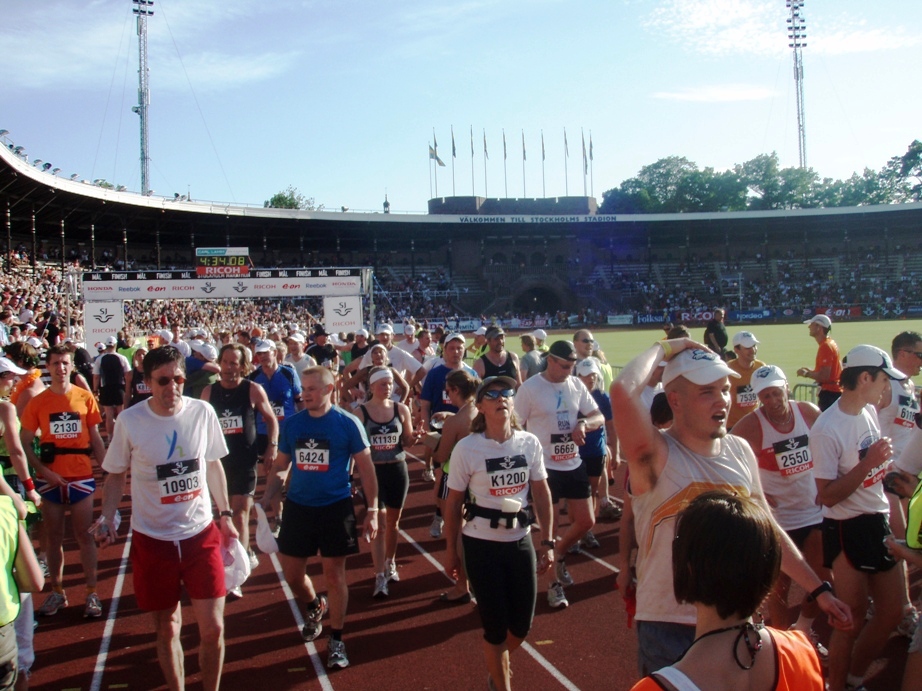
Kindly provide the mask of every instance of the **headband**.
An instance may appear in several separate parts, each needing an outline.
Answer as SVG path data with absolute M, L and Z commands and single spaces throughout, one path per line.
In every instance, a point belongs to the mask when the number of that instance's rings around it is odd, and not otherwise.
M 378 381 L 385 378 L 391 379 L 393 381 L 394 377 L 390 370 L 381 370 L 374 373 L 369 377 L 369 385 L 373 385 Z

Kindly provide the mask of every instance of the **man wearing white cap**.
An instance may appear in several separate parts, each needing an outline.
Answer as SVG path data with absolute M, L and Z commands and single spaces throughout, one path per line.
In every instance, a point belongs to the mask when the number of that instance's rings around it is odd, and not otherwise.
M 317 364 L 314 358 L 304 353 L 304 345 L 306 340 L 303 333 L 296 331 L 290 334 L 286 340 L 288 347 L 288 352 L 285 357 L 284 362 L 292 367 L 300 377 L 304 370 Z
M 473 332 L 473 342 L 467 347 L 466 352 L 470 354 L 470 360 L 475 361 L 483 355 L 489 348 L 486 338 L 487 328 L 486 326 L 481 326 Z
M 748 331 L 742 331 L 735 334 L 732 339 L 732 346 L 737 358 L 728 362 L 729 367 L 740 376 L 731 383 L 731 406 L 727 422 L 727 429 L 732 431 L 736 423 L 748 413 L 753 411 L 758 405 L 758 399 L 751 385 L 751 379 L 754 372 L 766 364 L 756 358 L 759 343 L 754 334 Z
M 417 332 L 417 327 L 412 324 L 406 324 L 403 329 L 404 339 L 400 341 L 396 344 L 399 348 L 411 354 L 418 347 L 418 340 L 416 336 Z
M 345 347 L 337 347 L 340 351 L 348 349 L 350 353 L 349 361 L 343 372 L 343 379 L 346 379 L 358 369 L 364 356 L 369 350 L 371 345 L 368 340 L 370 334 L 367 329 L 361 328 L 355 332 L 355 341 L 351 345 L 347 342 Z
M 541 353 L 548 351 L 548 346 L 544 344 L 548 336 L 546 332 L 543 329 L 539 328 L 530 333 L 535 340 L 536 344 L 535 349 Z
M 813 569 L 824 578 L 829 577 L 822 564 L 822 512 L 816 501 L 816 486 L 812 470 L 813 464 L 808 445 L 810 430 L 821 412 L 812 402 L 790 400 L 787 379 L 781 368 L 766 364 L 751 374 L 752 391 L 761 405 L 741 419 L 733 428 L 733 434 L 746 440 L 757 457 L 760 479 L 772 513 L 779 525 L 792 539 Z M 766 604 L 771 625 L 784 630 L 791 625 L 788 602 L 789 578 L 781 573 Z M 822 659 L 829 654 L 818 642 L 811 624 L 819 612 L 817 605 L 805 598 L 794 627 L 810 637 Z
M 839 380 L 842 370 L 837 344 L 829 336 L 832 325 L 831 319 L 827 315 L 819 314 L 802 323 L 808 325 L 810 336 L 816 340 L 819 346 L 813 371 L 807 367 L 800 368 L 797 372 L 799 376 L 810 378 L 820 385 L 820 390 L 817 401 L 821 411 L 826 409 L 841 396 L 842 390 Z
M 115 336 L 110 336 L 104 340 L 105 349 L 95 360 L 93 364 L 93 390 L 97 397 L 104 413 L 107 438 L 111 439 L 116 417 L 122 410 L 126 394 L 130 395 L 127 377 L 132 368 L 126 357 L 116 352 L 117 340 Z
M 726 422 L 730 404 L 730 379 L 739 377 L 718 355 L 688 338 L 658 341 L 626 365 L 611 387 L 612 408 L 622 456 L 628 461 L 638 549 L 636 613 L 640 670 L 645 675 L 674 663 L 694 640 L 696 616 L 694 607 L 676 602 L 672 581 L 672 549 L 676 515 L 699 494 L 715 489 L 730 489 L 766 505 L 755 456 L 744 440 L 727 434 Z M 836 625 L 851 626 L 848 609 L 831 594 L 788 537 L 782 534 L 783 570 L 817 600 Z M 657 430 L 639 396 L 651 373 L 661 360 L 667 361 L 662 380 L 675 421 L 667 431 Z
M 867 623 L 851 631 L 833 631 L 830 643 L 829 690 L 860 688 L 866 671 L 899 623 L 902 615 L 902 570 L 883 542 L 891 532 L 888 522 L 889 508 L 882 483 L 892 451 L 891 439 L 882 437 L 875 407 L 890 380 L 902 381 L 907 375 L 895 369 L 887 352 L 870 345 L 859 345 L 849 351 L 843 361 L 841 397 L 820 415 L 811 432 L 809 445 L 813 460 L 818 499 L 822 506 L 824 563 L 832 569 L 837 594 L 851 607 L 857 622 L 864 622 L 869 595 L 874 601 L 874 611 Z
M 420 363 L 406 351 L 394 347 L 393 339 L 394 333 L 393 328 L 390 324 L 382 323 L 376 329 L 377 341 L 386 347 L 391 366 L 401 374 L 409 382 L 421 367 Z M 359 368 L 364 368 L 372 365 L 370 353 L 366 353 L 361 359 Z

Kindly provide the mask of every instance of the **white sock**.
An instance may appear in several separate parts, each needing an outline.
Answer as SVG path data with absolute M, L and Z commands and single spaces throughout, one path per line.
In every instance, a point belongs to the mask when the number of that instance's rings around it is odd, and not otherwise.
M 854 688 L 863 685 L 863 677 L 855 675 L 848 673 L 846 682 L 848 686 Z

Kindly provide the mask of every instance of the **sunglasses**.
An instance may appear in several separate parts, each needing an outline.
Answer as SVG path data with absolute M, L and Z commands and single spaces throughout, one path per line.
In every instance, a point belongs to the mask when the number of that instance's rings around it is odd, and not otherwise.
M 186 382 L 186 378 L 180 375 L 178 375 L 173 377 L 163 376 L 157 378 L 153 380 L 158 386 L 163 387 L 167 386 L 172 383 L 174 383 L 181 386 Z
M 594 340 L 592 339 L 582 338 L 583 339 L 578 339 L 578 341 L 583 343 L 588 344 L 594 343 Z
M 921 360 L 922 360 L 922 352 L 913 350 L 906 349 L 905 348 L 903 352 L 905 352 L 910 353 L 915 356 Z
M 484 392 L 482 398 L 493 400 L 497 400 L 500 398 L 513 398 L 516 392 L 512 389 L 495 389 Z

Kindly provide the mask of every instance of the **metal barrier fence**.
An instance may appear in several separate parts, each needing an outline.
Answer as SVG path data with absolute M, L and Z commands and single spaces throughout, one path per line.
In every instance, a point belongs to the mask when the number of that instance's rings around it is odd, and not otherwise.
M 794 386 L 792 395 L 793 400 L 809 402 L 816 404 L 819 390 L 821 388 L 816 384 L 798 384 Z

